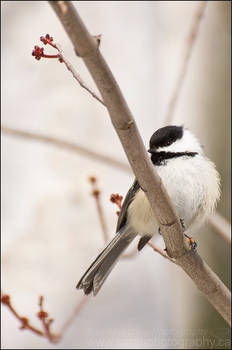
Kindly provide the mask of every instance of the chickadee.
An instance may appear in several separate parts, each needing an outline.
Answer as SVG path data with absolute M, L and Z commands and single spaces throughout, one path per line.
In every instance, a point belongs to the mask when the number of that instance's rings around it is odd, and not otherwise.
M 200 224 L 213 210 L 217 201 L 220 196 L 220 178 L 214 164 L 208 159 L 204 155 L 202 147 L 196 137 L 187 129 L 180 126 L 167 126 L 157 130 L 152 136 L 150 140 L 150 147 L 148 151 L 151 155 L 151 160 L 163 182 L 181 220 L 187 229 L 194 224 Z M 117 223 L 116 234 L 112 240 L 93 262 L 77 284 L 78 289 L 83 288 L 85 294 L 93 293 L 95 296 L 97 294 L 105 280 L 115 265 L 121 255 L 127 247 L 137 235 L 142 235 L 138 244 L 138 249 L 141 250 L 144 246 L 159 229 L 156 219 L 146 196 L 136 179 L 125 197 Z

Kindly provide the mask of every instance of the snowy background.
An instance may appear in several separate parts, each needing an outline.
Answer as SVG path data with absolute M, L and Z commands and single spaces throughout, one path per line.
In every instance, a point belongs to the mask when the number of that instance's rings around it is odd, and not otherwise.
M 116 208 L 109 200 L 111 193 L 121 193 L 124 197 L 133 180 L 133 174 L 76 153 L 33 141 L 2 134 L 2 291 L 9 294 L 18 313 L 30 318 L 32 325 L 41 326 L 35 315 L 38 310 L 38 297 L 42 294 L 45 298 L 45 308 L 55 320 L 51 330 L 57 332 L 84 294 L 75 289 L 75 285 L 89 264 L 103 246 L 104 242 L 88 177 L 94 175 L 98 177 L 102 203 L 110 237 L 114 235 L 117 218 L 115 214 Z M 2 349 L 140 348 L 213 348 L 228 348 L 229 331 L 225 322 L 199 292 L 183 271 L 146 247 L 142 252 L 131 259 L 125 259 L 118 263 L 97 297 L 91 297 L 67 330 L 61 342 L 54 345 L 28 331 L 19 331 L 19 323 L 6 308 L 2 306 Z M 54 37 L 86 83 L 97 90 L 81 59 L 76 57 L 71 43 L 49 4 L 43 1 L 5 1 L 1 3 L 2 15 L 2 125 L 52 136 L 73 142 L 127 163 L 124 152 L 105 108 L 78 85 L 66 68 L 56 60 L 36 60 L 30 55 L 35 44 L 40 45 L 39 37 L 48 33 Z M 168 106 L 183 59 L 185 41 L 199 3 L 195 1 L 141 1 L 121 2 L 83 1 L 74 3 L 90 33 L 103 35 L 100 48 L 116 79 L 134 116 L 146 147 L 152 133 L 163 125 Z M 222 179 L 222 197 L 218 207 L 219 212 L 230 221 L 230 1 L 210 1 L 207 6 L 189 65 L 187 74 L 172 123 L 183 124 L 191 129 L 204 145 L 207 156 L 215 162 Z M 226 284 L 230 285 L 229 247 L 209 226 L 203 226 L 195 236 L 200 254 Z M 162 239 L 158 238 L 157 244 L 163 247 Z

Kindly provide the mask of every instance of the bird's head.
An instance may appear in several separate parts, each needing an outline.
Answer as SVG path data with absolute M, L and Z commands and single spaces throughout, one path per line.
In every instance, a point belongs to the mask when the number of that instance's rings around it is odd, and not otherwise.
M 197 139 L 188 129 L 181 126 L 167 126 L 157 130 L 150 139 L 149 148 L 148 153 L 165 152 L 195 152 L 199 154 L 203 153 L 202 147 Z

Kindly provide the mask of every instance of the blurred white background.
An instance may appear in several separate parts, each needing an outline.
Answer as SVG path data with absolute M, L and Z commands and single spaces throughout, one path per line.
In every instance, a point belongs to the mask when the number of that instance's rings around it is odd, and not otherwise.
M 111 193 L 121 193 L 124 197 L 133 180 L 133 175 L 98 161 L 48 145 L 3 134 L 2 144 L 2 292 L 10 294 L 14 306 L 19 313 L 30 318 L 32 324 L 41 327 L 36 317 L 38 298 L 41 293 L 45 298 L 45 308 L 55 320 L 52 329 L 57 332 L 82 297 L 82 291 L 75 290 L 75 285 L 89 264 L 103 246 L 104 242 L 88 177 L 94 174 L 98 178 L 104 212 L 111 238 L 114 234 L 117 219 L 116 208 L 109 200 Z M 119 262 L 97 297 L 91 297 L 68 329 L 58 346 L 27 331 L 19 331 L 19 323 L 6 308 L 2 306 L 2 348 L 7 349 L 90 348 L 208 348 L 213 340 L 213 348 L 228 348 L 229 331 L 225 322 L 199 292 L 183 271 L 146 247 L 136 258 Z M 126 157 L 105 108 L 78 85 L 64 65 L 55 60 L 36 60 L 30 55 L 35 44 L 42 46 L 38 38 L 48 32 L 62 48 L 85 82 L 96 90 L 93 82 L 80 58 L 76 57 L 71 43 L 49 4 L 43 1 L 5 1 L 1 3 L 2 15 L 2 125 L 56 137 L 85 146 L 116 159 L 126 162 Z M 152 133 L 163 125 L 168 106 L 183 59 L 186 38 L 199 3 L 195 1 L 133 1 L 129 2 L 73 1 L 91 34 L 103 34 L 100 49 L 113 72 L 135 118 L 146 146 Z M 230 1 L 212 1 L 207 4 L 174 117 L 173 122 L 187 126 L 199 137 L 206 153 L 215 163 L 222 178 L 222 197 L 218 207 L 219 212 L 230 221 L 230 5 Z M 226 284 L 230 285 L 229 248 L 209 226 L 203 226 L 195 236 L 200 254 Z M 163 247 L 162 238 L 156 243 Z M 46 46 L 45 51 L 55 53 Z

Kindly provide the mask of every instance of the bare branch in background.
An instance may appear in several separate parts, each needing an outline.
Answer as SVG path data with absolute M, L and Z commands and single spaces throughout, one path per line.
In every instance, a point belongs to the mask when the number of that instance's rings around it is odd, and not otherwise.
M 230 245 L 231 243 L 231 225 L 222 215 L 217 212 L 214 213 L 214 214 L 210 216 L 209 221 L 210 224 L 214 229 L 217 233 L 220 233 L 220 235 L 224 240 L 224 241 Z
M 178 265 L 190 276 L 197 286 L 226 321 L 230 324 L 230 292 L 217 276 L 207 265 L 198 254 L 189 247 L 187 239 L 185 239 L 181 225 L 174 206 L 173 206 L 160 178 L 153 167 L 143 144 L 133 117 L 110 70 L 101 54 L 93 37 L 90 35 L 72 3 L 68 1 L 49 1 L 50 4 L 58 16 L 71 40 L 76 50 L 83 59 L 93 78 L 100 91 L 109 113 L 113 124 L 122 144 L 135 175 L 148 198 L 162 232 L 169 256 L 175 258 Z
M 95 203 L 96 201 L 98 215 L 101 226 L 104 239 L 105 243 L 108 243 L 109 237 L 106 225 L 105 217 L 104 216 L 103 211 L 100 200 L 100 193 L 101 193 L 97 185 L 97 179 L 95 176 L 91 176 L 89 179 L 90 182 L 92 186 L 92 194 L 95 199 Z
M 85 304 L 88 299 L 88 296 L 84 295 L 78 303 L 67 320 L 65 321 L 60 329 L 60 331 L 56 333 L 52 333 L 50 327 L 54 320 L 50 318 L 47 312 L 43 308 L 44 297 L 42 296 L 39 297 L 39 311 L 37 314 L 37 318 L 42 322 L 43 331 L 31 325 L 30 320 L 27 318 L 19 315 L 14 306 L 12 305 L 10 296 L 4 293 L 1 297 L 1 303 L 6 306 L 7 306 L 11 313 L 19 320 L 21 324 L 20 328 L 22 331 L 26 329 L 37 335 L 41 336 L 48 339 L 50 343 L 54 344 L 60 342 L 63 337 L 65 332 L 68 327 L 79 313 L 82 308 Z
M 207 5 L 207 1 L 200 1 L 198 6 L 191 25 L 190 31 L 186 39 L 185 48 L 185 54 L 183 55 L 183 59 L 178 77 L 176 83 L 169 105 L 167 114 L 164 120 L 164 125 L 172 124 L 174 112 L 177 104 L 186 74 L 193 49 L 194 44 L 198 34 L 200 25 L 202 19 Z
M 52 145 L 59 148 L 68 150 L 90 158 L 110 165 L 115 166 L 121 170 L 128 171 L 129 167 L 127 164 L 103 154 L 97 152 L 86 147 L 68 141 L 62 140 L 56 137 L 38 134 L 30 131 L 26 131 L 17 129 L 11 127 L 1 126 L 1 130 L 4 134 L 21 138 L 35 141 Z
M 83 307 L 89 299 L 89 296 L 85 295 L 83 296 L 82 296 L 81 300 L 77 303 L 68 319 L 66 320 L 60 329 L 59 334 L 61 339 L 63 337 L 65 332 L 69 326 L 70 326 L 73 321 L 77 316 Z
M 1 297 L 1 303 L 7 307 L 15 317 L 19 320 L 21 324 L 20 329 L 23 330 L 27 329 L 28 330 L 35 334 L 46 338 L 52 343 L 57 343 L 60 339 L 60 335 L 51 332 L 50 328 L 53 321 L 53 319 L 49 317 L 48 313 L 43 309 L 43 303 L 44 299 L 43 296 L 40 296 L 39 301 L 39 307 L 40 311 L 37 314 L 38 319 L 42 322 L 43 331 L 31 325 L 30 320 L 27 318 L 19 315 L 15 308 L 12 304 L 10 296 L 4 293 Z

